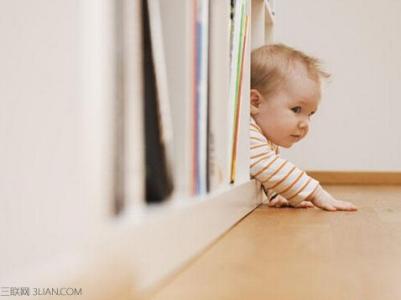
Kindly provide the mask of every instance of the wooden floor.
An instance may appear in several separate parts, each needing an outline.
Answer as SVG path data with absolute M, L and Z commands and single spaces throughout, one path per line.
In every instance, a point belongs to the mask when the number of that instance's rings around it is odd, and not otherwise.
M 151 300 L 178 299 L 204 300 L 215 299 L 276 299 L 281 300 L 294 299 L 311 300 L 344 299 L 348 300 L 363 299 L 401 299 L 401 186 L 328 186 L 327 190 L 340 199 L 349 200 L 355 203 L 359 209 L 357 213 L 343 212 L 327 212 L 316 209 L 282 209 L 260 206 L 186 267 L 164 283 L 152 296 Z

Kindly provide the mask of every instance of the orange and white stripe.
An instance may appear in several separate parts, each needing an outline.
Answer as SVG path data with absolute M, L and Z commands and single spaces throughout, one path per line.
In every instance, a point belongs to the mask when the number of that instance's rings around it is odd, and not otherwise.
M 306 199 L 319 185 L 319 182 L 309 176 L 290 162 L 281 158 L 278 154 L 278 146 L 269 141 L 263 134 L 261 130 L 251 117 L 250 132 L 250 170 L 251 176 L 263 184 L 264 189 L 267 191 L 270 198 L 277 194 L 281 195 L 287 199 L 291 205 L 295 206 Z

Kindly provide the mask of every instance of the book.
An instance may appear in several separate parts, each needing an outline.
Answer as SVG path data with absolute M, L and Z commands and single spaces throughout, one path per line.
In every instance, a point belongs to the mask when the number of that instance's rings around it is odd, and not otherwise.
M 174 178 L 175 191 L 174 189 L 174 197 L 185 198 L 193 195 L 195 178 L 194 173 L 194 153 L 195 149 L 194 130 L 194 43 L 195 32 L 194 17 L 195 10 L 193 1 L 171 0 L 166 1 L 160 1 L 160 8 L 165 51 L 170 109 L 172 114 L 173 136 L 174 143 L 172 144 L 174 165 L 173 163 L 172 167 Z
M 210 191 L 214 191 L 229 184 L 230 161 L 229 132 L 230 127 L 228 123 L 230 101 L 229 97 L 230 59 L 230 16 L 231 12 L 230 4 L 230 0 L 222 1 L 210 1 L 209 31 L 210 35 L 209 56 L 209 115 L 208 150 L 208 176 Z
M 230 180 L 231 183 L 234 183 L 237 173 L 237 161 L 239 137 L 240 118 L 242 97 L 243 70 L 244 66 L 244 57 L 247 37 L 248 27 L 248 16 L 245 16 L 244 21 L 244 28 L 243 26 L 244 32 L 243 38 L 241 41 L 241 47 L 239 63 L 238 70 L 239 68 L 237 80 L 238 84 L 235 103 L 234 124 L 233 134 L 232 155 L 231 175 Z
M 163 103 L 161 99 L 168 94 L 162 94 L 164 84 L 160 82 L 163 78 L 163 74 L 159 73 L 164 69 L 156 64 L 161 62 L 161 57 L 154 53 L 160 51 L 164 49 L 156 49 L 157 42 L 155 42 L 159 28 L 155 28 L 156 22 L 149 19 L 159 16 L 156 15 L 150 16 L 150 9 L 155 8 L 151 0 L 142 0 L 143 10 L 143 59 L 144 95 L 145 141 L 146 184 L 145 193 L 147 203 L 160 202 L 168 198 L 173 189 L 173 183 L 167 155 L 166 137 L 168 137 L 165 129 L 163 132 L 163 126 L 168 118 L 168 116 L 162 116 L 169 110 L 165 107 L 168 103 Z
M 148 0 L 148 11 L 151 18 L 149 19 L 150 25 L 152 51 L 151 52 L 154 63 L 156 84 L 159 109 L 161 137 L 166 149 L 166 158 L 169 165 L 171 165 L 172 159 L 172 147 L 173 139 L 172 118 L 170 106 L 166 64 L 164 40 L 161 27 L 162 29 L 160 6 L 158 0 Z
M 194 64 L 193 67 L 193 144 L 193 180 L 192 193 L 195 195 L 207 194 L 207 152 L 208 146 L 207 140 L 208 134 L 208 69 L 209 35 L 209 0 L 194 0 L 194 35 L 195 35 L 193 47 Z
M 231 103 L 230 110 L 231 113 L 230 118 L 231 130 L 230 134 L 231 138 L 230 143 L 231 150 L 230 159 L 231 163 L 230 174 L 230 182 L 234 184 L 237 174 L 237 158 L 238 138 L 240 127 L 240 120 L 242 96 L 242 85 L 244 57 L 246 45 L 246 41 L 248 34 L 248 16 L 246 8 L 246 2 L 241 0 L 235 1 L 233 27 L 231 56 L 230 98 Z
M 115 179 L 115 202 L 114 207 L 115 213 L 122 212 L 125 207 L 141 207 L 145 202 L 145 177 L 144 172 L 145 168 L 144 163 L 144 134 L 142 92 L 143 88 L 142 79 L 141 34 L 139 29 L 141 22 L 141 14 L 140 3 L 127 0 L 115 2 L 116 22 L 115 26 L 117 27 L 115 40 L 117 49 L 116 88 L 116 99 L 119 103 L 115 106 L 118 113 L 115 120 L 119 122 L 117 127 L 116 150 L 115 162 L 117 175 Z

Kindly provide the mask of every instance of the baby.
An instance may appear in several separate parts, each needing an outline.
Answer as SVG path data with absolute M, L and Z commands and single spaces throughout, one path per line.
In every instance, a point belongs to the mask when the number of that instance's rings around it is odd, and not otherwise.
M 250 168 L 251 176 L 260 182 L 269 200 L 269 206 L 305 208 L 316 206 L 327 211 L 354 211 L 358 209 L 351 203 L 344 201 L 337 200 L 321 187 L 318 182 L 286 160 L 282 159 L 278 154 L 279 146 L 288 148 L 305 137 L 309 130 L 311 116 L 317 111 L 321 96 L 321 78 L 327 78 L 329 75 L 320 69 L 318 60 L 301 52 L 281 44 L 262 46 L 251 53 L 251 85 L 250 98 L 251 106 L 250 143 L 251 163 Z

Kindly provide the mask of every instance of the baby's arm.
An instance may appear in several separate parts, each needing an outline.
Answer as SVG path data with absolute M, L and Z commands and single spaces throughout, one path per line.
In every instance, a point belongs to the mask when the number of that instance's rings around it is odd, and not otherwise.
M 317 181 L 310 177 L 303 171 L 294 166 L 292 163 L 282 158 L 276 154 L 271 144 L 264 138 L 262 134 L 257 131 L 251 132 L 251 161 L 250 168 L 251 176 L 260 182 L 266 191 L 271 191 L 284 197 L 288 202 L 290 206 L 296 207 L 306 199 L 316 188 L 319 184 Z
M 303 171 L 298 168 L 288 161 L 283 159 L 274 151 L 274 147 L 263 135 L 255 123 L 252 123 L 250 131 L 250 138 L 251 144 L 250 149 L 251 159 L 250 166 L 251 176 L 262 183 L 265 190 L 272 190 L 281 197 L 274 202 L 270 203 L 279 206 L 283 206 L 283 202 L 286 200 L 289 206 L 296 207 L 303 204 L 305 201 L 309 201 L 319 208 L 330 211 L 341 210 L 346 210 L 351 211 L 357 209 L 354 205 L 348 202 L 336 200 L 320 186 L 319 182 L 309 176 Z

